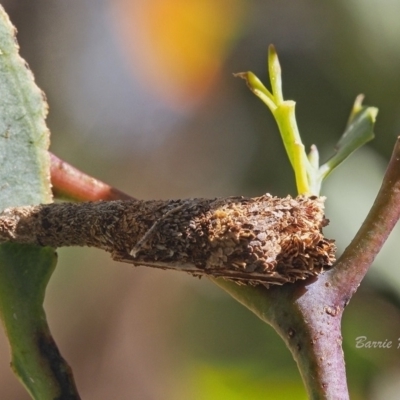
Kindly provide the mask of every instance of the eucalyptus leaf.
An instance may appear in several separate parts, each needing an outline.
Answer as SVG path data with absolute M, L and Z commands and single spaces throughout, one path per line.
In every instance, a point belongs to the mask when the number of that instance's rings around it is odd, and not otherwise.
M 43 308 L 45 289 L 56 264 L 55 249 L 15 244 L 2 244 L 0 248 L 0 316 L 11 347 L 12 368 L 33 398 L 43 400 L 60 398 L 78 399 L 69 368 L 60 355 L 53 339 L 50 334 Z M 52 201 L 49 173 L 50 169 L 50 161 L 48 152 L 49 132 L 45 122 L 47 111 L 47 105 L 43 94 L 36 85 L 32 74 L 24 60 L 19 56 L 15 36 L 15 30 L 3 8 L 0 5 L 0 195 L 0 210 L 13 206 L 48 203 Z
M 0 163 L 1 186 L 0 191 L 0 209 L 12 206 L 51 202 L 52 198 L 50 185 L 49 170 L 50 161 L 47 150 L 49 145 L 49 132 L 44 121 L 48 110 L 42 91 L 35 85 L 33 76 L 26 63 L 18 54 L 18 47 L 15 40 L 15 30 L 3 9 L 0 9 Z

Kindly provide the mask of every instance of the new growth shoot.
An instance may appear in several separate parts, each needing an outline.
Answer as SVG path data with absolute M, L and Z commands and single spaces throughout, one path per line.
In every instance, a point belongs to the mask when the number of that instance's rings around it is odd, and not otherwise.
M 287 155 L 294 171 L 298 195 L 314 195 L 319 196 L 322 182 L 330 173 L 336 167 L 354 151 L 374 138 L 373 128 L 378 111 L 375 107 L 362 106 L 363 95 L 359 95 L 356 99 L 344 133 L 336 146 L 334 154 L 323 165 L 319 166 L 319 154 L 316 146 L 312 145 L 308 154 L 302 141 L 295 117 L 295 102 L 291 100 L 284 100 L 282 89 L 282 77 L 280 63 L 274 46 L 270 44 L 268 54 L 268 67 L 271 91 L 267 89 L 259 79 L 251 72 L 238 73 L 234 75 L 245 79 L 250 90 L 264 102 L 270 110 L 277 123 Z

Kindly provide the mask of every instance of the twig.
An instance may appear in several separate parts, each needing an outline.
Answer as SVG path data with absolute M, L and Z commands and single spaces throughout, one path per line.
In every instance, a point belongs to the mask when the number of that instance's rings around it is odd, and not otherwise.
M 82 172 L 56 156 L 50 152 L 51 168 L 51 180 L 53 193 L 56 197 L 76 201 L 116 200 L 120 199 L 124 200 L 133 199 L 132 197 L 117 189 L 94 178 Z

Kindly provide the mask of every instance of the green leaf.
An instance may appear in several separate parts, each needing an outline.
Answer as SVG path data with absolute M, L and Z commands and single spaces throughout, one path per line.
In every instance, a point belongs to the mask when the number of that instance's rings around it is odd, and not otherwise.
M 376 119 L 378 113 L 378 109 L 374 107 L 361 106 L 362 97 L 358 97 L 351 112 L 348 124 L 344 133 L 335 147 L 336 152 L 325 164 L 320 167 L 319 175 L 321 180 L 326 178 L 332 171 L 335 168 L 347 158 L 350 154 L 374 138 L 374 134 L 373 130 Z
M 12 368 L 34 399 L 55 399 L 61 394 L 58 385 L 54 385 L 53 370 L 55 362 L 59 356 L 58 351 L 51 337 L 42 305 L 44 298 L 46 286 L 55 267 L 56 259 L 54 249 L 7 243 L 0 246 L 0 314 L 11 346 L 12 360 L 11 364 Z M 54 352 L 53 362 L 49 362 L 49 351 Z M 65 376 L 69 373 L 67 369 Z
M 1 175 L 0 208 L 12 206 L 51 202 L 52 198 L 50 186 L 49 171 L 49 157 L 47 151 L 49 143 L 49 132 L 45 123 L 45 117 L 47 113 L 47 106 L 43 94 L 34 82 L 33 76 L 23 59 L 19 56 L 15 38 L 15 31 L 3 9 L 0 10 L 0 145 L 1 151 L 0 155 Z
M 11 346 L 12 368 L 33 398 L 43 400 L 60 398 L 79 399 L 75 392 L 69 368 L 61 357 L 48 329 L 43 306 L 45 289 L 56 264 L 56 255 L 54 249 L 14 244 L 2 244 L 0 248 L 0 316 Z M 49 132 L 45 123 L 47 107 L 43 94 L 34 82 L 33 76 L 23 59 L 19 56 L 15 36 L 15 31 L 2 7 L 0 6 L 0 179 L 0 210 L 10 206 L 47 203 L 52 201 L 49 173 L 50 163 L 47 150 L 49 143 Z

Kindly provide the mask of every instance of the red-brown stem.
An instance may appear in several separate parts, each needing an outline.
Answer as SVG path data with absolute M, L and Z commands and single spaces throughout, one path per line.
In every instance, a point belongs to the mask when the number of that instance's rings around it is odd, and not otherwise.
M 76 201 L 119 200 L 126 200 L 133 199 L 132 197 L 119 190 L 96 179 L 82 172 L 56 156 L 50 152 L 51 164 L 51 181 L 55 197 Z

